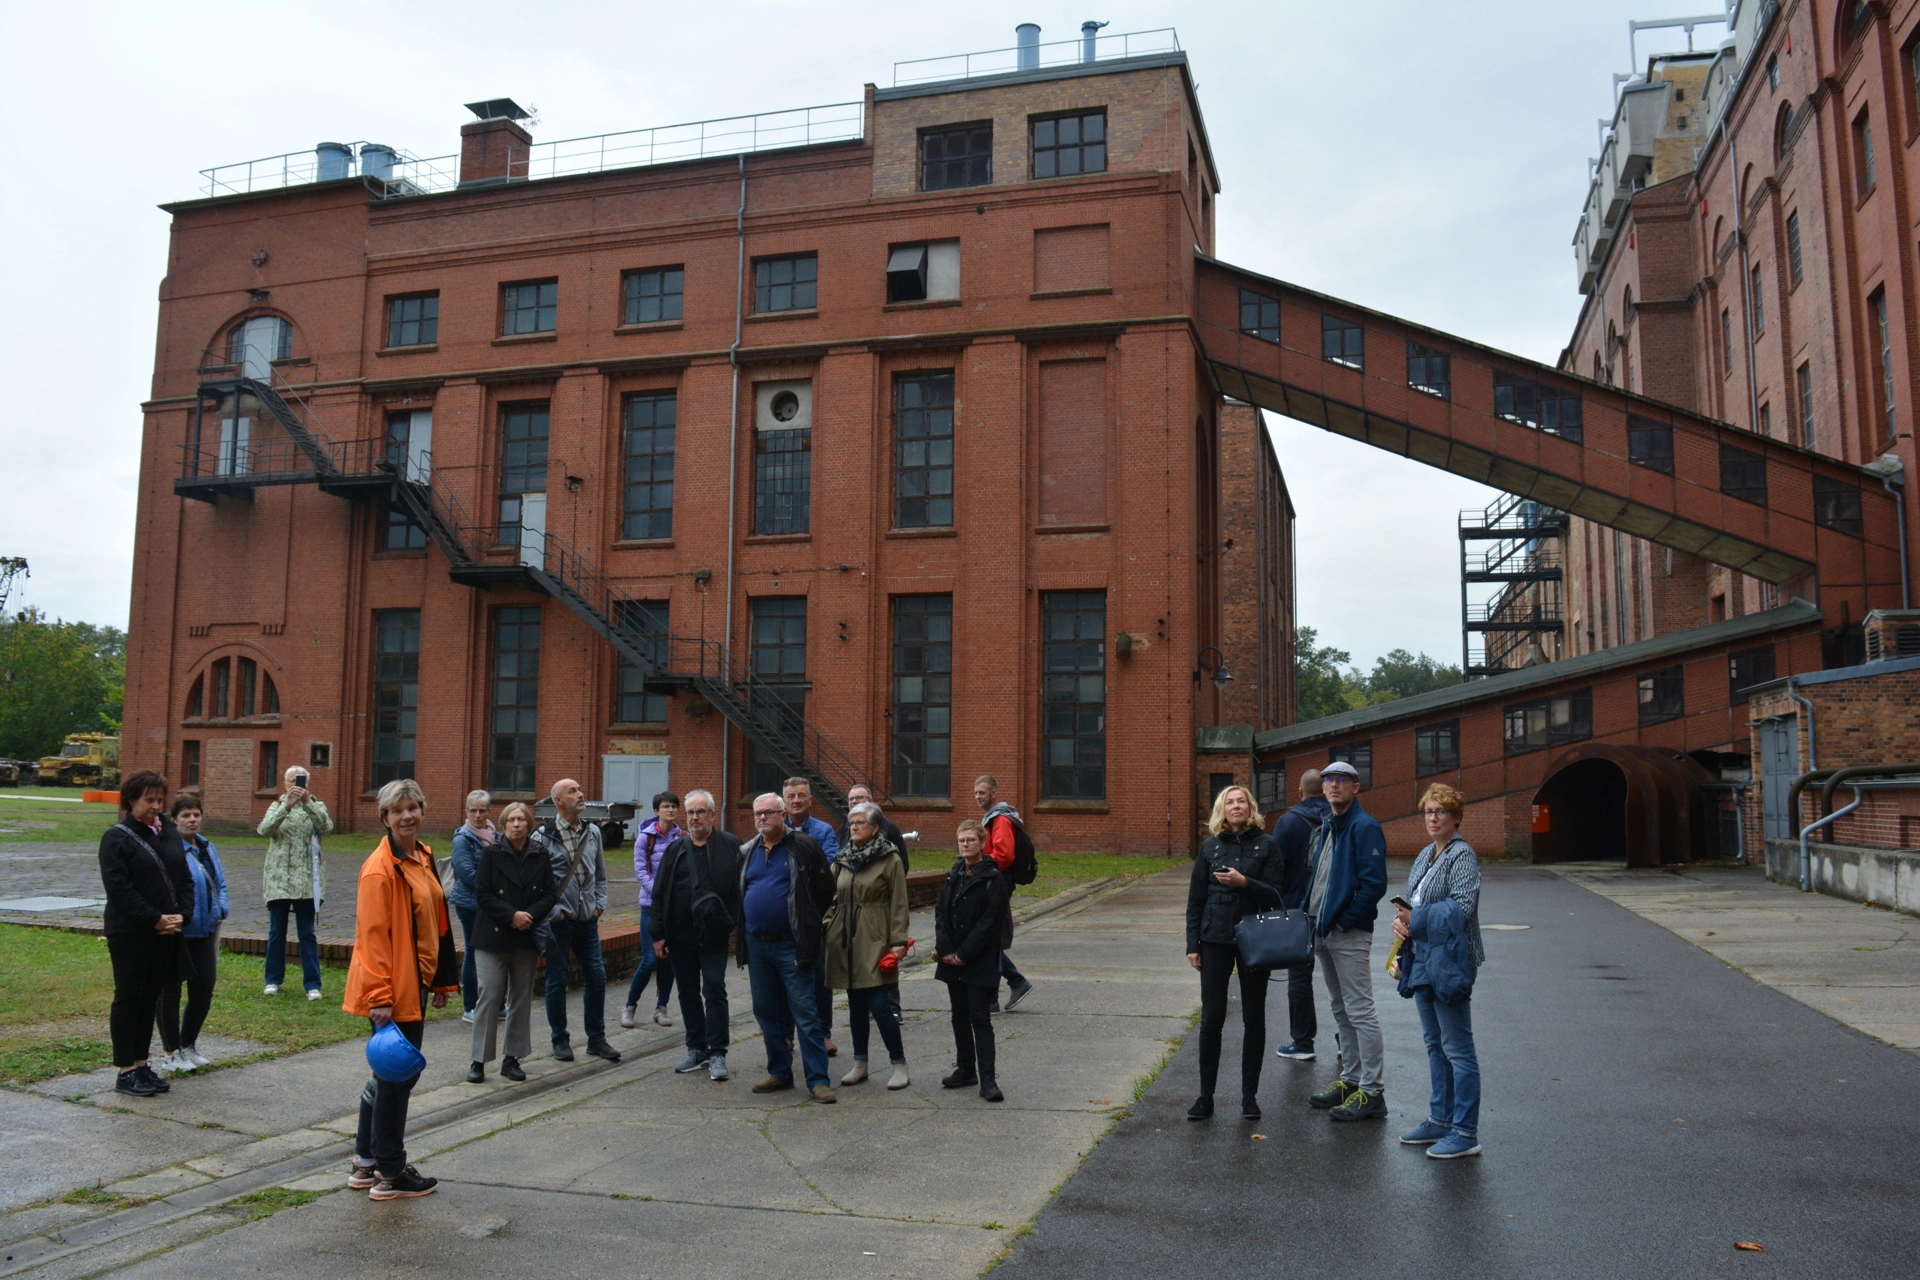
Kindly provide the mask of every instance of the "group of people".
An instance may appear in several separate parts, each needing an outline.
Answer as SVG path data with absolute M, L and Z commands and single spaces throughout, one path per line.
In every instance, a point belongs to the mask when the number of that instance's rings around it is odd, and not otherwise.
M 1372 990 L 1372 946 L 1379 905 L 1388 888 L 1384 832 L 1357 801 L 1360 779 L 1353 764 L 1336 762 L 1301 777 L 1301 802 L 1281 815 L 1269 834 L 1251 792 L 1233 785 L 1219 793 L 1193 870 L 1187 909 L 1187 956 L 1201 978 L 1200 1092 L 1187 1117 L 1200 1122 L 1212 1117 L 1230 980 L 1238 972 L 1242 1014 L 1241 1114 L 1247 1121 L 1261 1118 L 1257 1096 L 1266 1043 L 1266 996 L 1272 970 L 1243 963 L 1237 931 L 1243 919 L 1272 912 L 1303 912 L 1311 946 L 1307 959 L 1288 968 L 1290 1041 L 1276 1050 L 1282 1058 L 1312 1062 L 1317 1028 L 1311 978 L 1316 965 L 1322 973 L 1337 1031 L 1339 1074 L 1307 1101 L 1340 1122 L 1386 1118 L 1383 1039 Z M 1423 794 L 1419 805 L 1429 840 L 1414 862 L 1405 894 L 1393 897 L 1395 944 L 1388 968 L 1401 994 L 1414 1000 L 1428 1054 L 1431 1091 L 1428 1118 L 1400 1138 L 1439 1160 L 1479 1154 L 1480 1079 L 1469 1008 L 1474 977 L 1485 957 L 1478 920 L 1480 873 L 1476 852 L 1459 834 L 1465 800 L 1454 787 L 1435 783 Z

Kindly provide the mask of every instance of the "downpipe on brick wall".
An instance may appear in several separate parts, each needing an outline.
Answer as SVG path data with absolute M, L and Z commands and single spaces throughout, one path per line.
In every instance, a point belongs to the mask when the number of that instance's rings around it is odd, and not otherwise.
M 740 414 L 740 364 L 738 358 L 743 339 L 744 300 L 745 218 L 747 199 L 746 155 L 738 156 L 739 199 L 736 217 L 737 258 L 736 263 L 736 318 L 734 340 L 729 352 L 732 382 L 728 484 L 724 627 L 721 649 L 725 669 L 720 674 L 722 681 L 730 679 L 732 629 L 734 610 L 735 549 L 737 543 L 736 512 Z M 723 795 L 730 790 L 730 756 L 731 729 L 723 716 L 721 726 L 722 737 L 721 788 Z M 720 800 L 721 814 L 725 815 L 727 802 Z
M 1864 793 L 1859 786 L 1854 786 L 1854 801 L 1842 809 L 1826 816 L 1803 828 L 1799 835 L 1799 853 L 1800 887 L 1804 893 L 1812 891 L 1809 841 L 1810 834 L 1816 830 L 1827 827 L 1859 808 L 1864 801 Z

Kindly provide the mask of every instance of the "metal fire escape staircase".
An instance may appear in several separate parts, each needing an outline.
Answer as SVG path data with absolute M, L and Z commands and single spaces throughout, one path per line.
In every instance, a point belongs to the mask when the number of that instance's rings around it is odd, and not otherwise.
M 846 813 L 847 791 L 862 772 L 849 757 L 719 641 L 659 634 L 641 625 L 647 611 L 558 535 L 525 531 L 510 560 L 497 551 L 499 528 L 475 522 L 450 488 L 437 477 L 425 452 L 407 455 L 380 439 L 338 443 L 322 428 L 309 402 L 273 372 L 268 379 L 226 375 L 202 380 L 192 430 L 174 490 L 181 496 L 212 503 L 224 496 L 251 501 L 253 488 L 311 482 L 327 493 L 355 500 L 384 499 L 405 509 L 447 559 L 452 581 L 479 589 L 502 583 L 530 583 L 562 602 L 641 672 L 650 690 L 662 692 L 691 688 L 705 698 L 785 775 L 808 778 L 818 803 L 836 816 Z M 248 397 L 285 432 L 279 436 L 238 427 Z M 216 405 L 215 430 L 208 433 L 205 406 Z
M 1470 679 L 1516 668 L 1513 656 L 1541 633 L 1561 633 L 1565 624 L 1561 584 L 1565 575 L 1561 548 L 1570 525 L 1567 514 L 1521 496 L 1507 494 L 1483 510 L 1459 513 L 1464 677 Z M 1492 599 L 1476 605 L 1469 600 L 1469 585 L 1500 584 Z M 1473 639 L 1477 633 L 1482 638 L 1477 662 Z

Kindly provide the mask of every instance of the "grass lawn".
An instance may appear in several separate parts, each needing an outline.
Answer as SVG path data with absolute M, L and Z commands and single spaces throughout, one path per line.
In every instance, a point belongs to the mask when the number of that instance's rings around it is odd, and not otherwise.
M 16 925 L 0 925 L 0 953 L 8 958 L 0 970 L 0 1080 L 21 1084 L 112 1065 L 106 1020 L 114 991 L 105 941 L 96 936 Z M 340 1011 L 346 976 L 345 967 L 323 966 L 323 999 L 309 1003 L 299 991 L 297 961 L 288 962 L 294 986 L 277 997 L 263 996 L 264 957 L 224 953 L 205 1034 L 252 1040 L 269 1046 L 266 1056 L 278 1056 L 364 1035 L 368 1024 Z M 457 1001 L 437 1016 L 461 1016 Z M 161 1049 L 156 1027 L 154 1053 Z
M 1115 875 L 1130 879 L 1177 867 L 1190 867 L 1190 859 L 1091 853 L 1054 853 L 1042 851 L 1038 855 L 1038 875 L 1033 884 L 1015 887 L 1013 896 L 1017 903 L 1027 905 L 1096 880 Z M 955 851 L 914 847 L 911 855 L 916 872 L 947 869 L 957 855 Z
M 21 786 L 16 788 L 0 788 L 0 842 L 83 842 L 97 846 L 99 837 L 120 818 L 117 803 L 77 803 L 82 793 L 82 788 Z

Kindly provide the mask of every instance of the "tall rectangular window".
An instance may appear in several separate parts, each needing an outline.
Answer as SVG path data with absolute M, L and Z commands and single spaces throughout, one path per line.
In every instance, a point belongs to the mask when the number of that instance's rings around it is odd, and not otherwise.
M 1582 400 L 1577 393 L 1540 383 L 1531 379 L 1498 370 L 1494 372 L 1494 407 L 1496 416 L 1579 443 L 1583 434 Z
M 536 789 L 536 762 L 541 614 L 538 606 L 498 608 L 494 616 L 488 787 L 494 791 L 531 792 Z
M 1722 341 L 1721 348 L 1723 378 L 1730 376 L 1733 368 L 1733 332 L 1730 319 L 1730 309 L 1723 308 L 1719 318 Z
M 1720 488 L 1723 493 L 1741 500 L 1763 506 L 1767 503 L 1767 476 L 1764 456 L 1723 442 L 1720 446 Z
M 755 312 L 762 313 L 814 309 L 817 305 L 817 254 L 804 254 L 759 260 L 755 262 Z
M 1323 358 L 1330 362 L 1339 363 L 1357 369 L 1364 368 L 1364 331 L 1358 323 L 1330 314 L 1323 314 Z
M 1684 690 L 1683 667 L 1676 665 L 1648 673 L 1637 678 L 1638 724 L 1645 726 L 1679 718 L 1684 714 Z
M 673 537 L 673 517 L 677 408 L 677 397 L 675 392 L 655 392 L 628 396 L 625 411 L 623 539 L 664 539 Z
M 952 597 L 948 595 L 894 596 L 893 607 L 893 641 L 892 790 L 895 795 L 941 798 L 951 796 L 950 752 L 952 685 Z
M 420 622 L 420 610 L 386 610 L 376 612 L 374 629 L 375 653 L 371 787 L 377 788 L 389 781 L 415 776 Z
M 280 767 L 279 744 L 278 740 L 267 740 L 259 743 L 258 770 L 255 787 L 260 791 L 278 790 L 282 781 Z
M 776 418 L 760 422 L 755 434 L 755 503 L 754 534 L 763 536 L 807 534 L 810 530 L 811 427 L 794 427 Z M 810 422 L 810 417 L 790 419 Z
M 1278 299 L 1257 293 L 1243 288 L 1240 292 L 1240 332 L 1277 344 L 1280 340 L 1280 304 Z
M 1442 723 L 1420 727 L 1416 731 L 1416 773 L 1418 777 L 1425 777 L 1459 769 L 1459 720 L 1451 720 Z
M 537 495 L 543 504 L 547 483 L 549 408 L 546 403 L 503 406 L 499 515 L 499 545 L 518 546 L 522 542 L 522 522 L 530 515 L 528 497 Z
M 201 784 L 202 744 L 201 740 L 185 740 L 182 744 L 182 760 L 183 786 L 187 788 L 198 788 Z
M 681 320 L 684 289 L 684 269 L 678 266 L 628 271 L 623 277 L 623 324 L 631 325 Z
M 1797 211 L 1789 213 L 1786 223 L 1791 281 L 1796 287 L 1803 279 L 1803 261 L 1801 237 Z
M 557 305 L 557 279 L 503 285 L 501 336 L 551 332 L 556 329 Z
M 1754 264 L 1751 268 L 1749 276 L 1751 313 L 1754 334 L 1759 335 L 1765 331 L 1765 310 L 1763 286 L 1763 270 L 1761 264 Z
M 1771 402 L 1762 404 L 1759 408 L 1758 434 L 1767 437 L 1772 437 L 1771 416 Z
M 1881 385 L 1884 417 L 1884 427 L 1887 438 L 1891 440 L 1896 432 L 1895 384 L 1892 363 L 1892 345 L 1886 296 L 1884 287 L 1875 291 L 1868 301 L 1877 339 L 1879 380 Z
M 1796 370 L 1796 392 L 1798 403 L 1801 437 L 1798 443 L 1804 448 L 1813 448 L 1815 437 L 1815 419 L 1811 380 L 1810 363 L 1803 362 Z
M 212 664 L 213 685 L 212 714 L 215 719 L 229 718 L 231 705 L 231 658 L 220 658 Z
M 388 299 L 388 322 L 387 347 L 398 347 L 433 344 L 437 341 L 438 293 L 426 293 Z
M 991 183 L 992 125 L 990 121 L 944 126 L 921 131 L 919 138 L 921 170 L 921 189 L 929 191 L 985 185 Z
M 1858 168 L 1858 197 L 1865 198 L 1876 186 L 1876 170 L 1872 129 L 1868 114 L 1864 110 L 1855 120 L 1853 130 L 1856 148 L 1856 161 Z
M 1032 177 L 1037 179 L 1105 171 L 1107 167 L 1105 109 L 1073 113 L 1034 120 L 1031 126 L 1032 150 Z
M 805 597 L 766 597 L 750 601 L 750 665 L 757 684 L 748 693 L 757 718 L 774 726 L 788 751 L 797 758 L 802 752 L 807 682 L 807 601 Z M 780 792 L 787 770 L 756 742 L 749 741 L 748 793 Z
M 235 684 L 238 704 L 237 717 L 250 718 L 256 714 L 257 663 L 252 659 L 241 657 L 236 660 Z
M 1105 739 L 1106 735 L 1104 645 L 1106 606 L 1105 591 L 1054 591 L 1042 593 L 1043 677 L 1041 799 L 1094 800 L 1106 798 Z
M 946 527 L 954 523 L 954 377 L 951 371 L 899 376 L 895 382 L 895 528 Z
M 1748 691 L 1754 686 L 1770 682 L 1775 678 L 1775 652 L 1771 644 L 1730 652 L 1729 657 L 1729 681 L 1730 703 L 1736 707 L 1748 703 Z
M 1450 398 L 1450 354 L 1409 340 L 1407 349 L 1408 365 L 1408 386 L 1444 399 Z
M 1673 474 L 1673 433 L 1670 425 L 1629 413 L 1628 419 L 1629 462 L 1666 474 Z
M 1371 786 L 1371 741 L 1367 740 L 1329 748 L 1328 763 L 1339 761 L 1351 764 L 1357 771 L 1359 785 L 1364 788 Z
M 662 724 L 667 722 L 671 699 L 667 693 L 647 690 L 648 673 L 622 656 L 618 657 L 616 678 L 617 700 L 615 719 L 619 723 Z M 644 651 L 660 670 L 666 667 L 670 657 L 669 601 L 622 601 L 618 620 L 626 630 L 639 634 L 645 642 Z
M 413 412 L 403 412 L 388 415 L 386 463 L 397 475 L 409 479 L 425 474 L 430 462 L 424 451 L 417 458 L 413 440 Z M 386 504 L 384 521 L 378 532 L 380 550 L 392 551 L 425 549 L 428 539 L 426 531 L 415 521 L 407 508 L 398 502 L 390 501 Z

